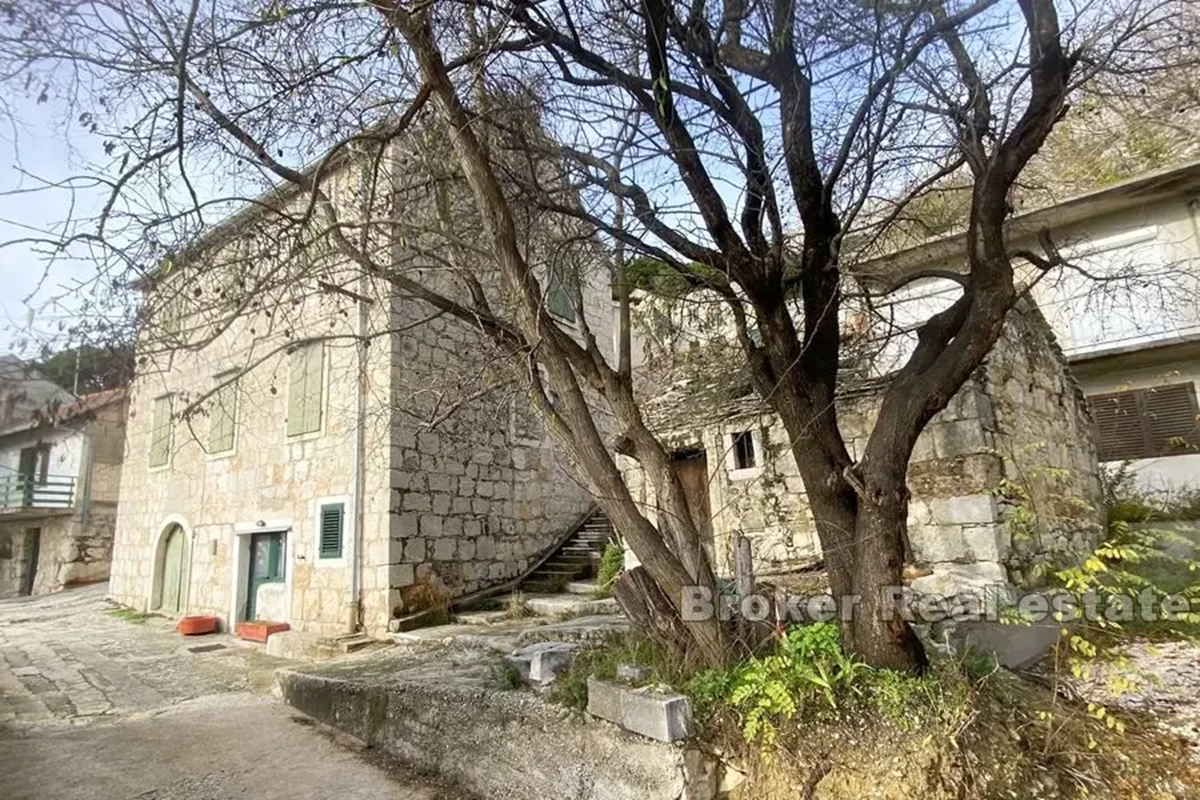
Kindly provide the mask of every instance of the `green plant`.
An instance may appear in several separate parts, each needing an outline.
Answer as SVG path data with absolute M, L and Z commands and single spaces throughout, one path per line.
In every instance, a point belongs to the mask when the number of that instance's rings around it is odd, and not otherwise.
M 616 542 L 609 542 L 603 551 L 597 575 L 597 594 L 607 596 L 611 594 L 611 587 L 624 568 L 624 547 Z
M 587 704 L 587 683 L 589 676 L 609 681 L 615 678 L 618 665 L 624 664 L 649 667 L 651 673 L 646 683 L 682 686 L 686 680 L 684 665 L 673 662 L 664 651 L 648 639 L 636 634 L 627 634 L 586 648 L 578 652 L 567 672 L 556 679 L 552 696 L 554 700 L 576 709 L 585 709 Z
M 124 620 L 133 624 L 143 624 L 153 615 L 148 613 L 137 611 L 133 609 L 121 607 L 109 610 L 108 613 L 112 617 Z
M 516 665 L 506 659 L 502 659 L 492 665 L 490 672 L 490 682 L 493 687 L 503 691 L 511 691 L 521 689 L 525 684 Z
M 773 744 L 778 732 L 778 724 L 790 720 L 805 706 L 815 703 L 834 708 L 838 707 L 838 695 L 869 668 L 842 649 L 839 631 L 833 623 L 818 623 L 791 628 L 778 642 L 774 654 L 759 658 L 753 658 L 730 671 L 707 671 L 696 676 L 688 686 L 700 709 L 708 710 L 722 701 L 740 713 L 742 735 L 747 742 L 760 741 L 766 748 Z

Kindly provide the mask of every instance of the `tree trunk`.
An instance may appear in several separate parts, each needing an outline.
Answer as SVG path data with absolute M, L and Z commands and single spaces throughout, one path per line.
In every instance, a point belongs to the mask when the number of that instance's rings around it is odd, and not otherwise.
M 880 496 L 879 502 L 863 502 L 859 504 L 855 528 L 854 550 L 855 554 L 854 593 L 859 599 L 850 623 L 843 621 L 843 641 L 846 648 L 873 666 L 908 671 L 920 669 L 927 663 L 923 648 L 910 625 L 903 617 L 900 601 L 907 509 L 907 488 L 901 483 L 898 488 Z
M 682 622 L 676 609 L 643 567 L 639 566 L 624 572 L 617 578 L 612 587 L 613 594 L 630 620 L 632 626 L 669 652 L 681 654 L 686 658 L 695 656 L 691 644 L 692 636 Z

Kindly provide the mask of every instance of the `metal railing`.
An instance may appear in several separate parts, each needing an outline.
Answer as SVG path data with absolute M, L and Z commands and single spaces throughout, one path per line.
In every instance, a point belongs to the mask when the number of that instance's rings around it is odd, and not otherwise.
M 70 508 L 74 502 L 76 478 L 72 476 L 58 475 L 48 475 L 43 479 L 15 474 L 0 477 L 0 511 L 11 511 L 25 509 L 45 508 L 52 509 Z

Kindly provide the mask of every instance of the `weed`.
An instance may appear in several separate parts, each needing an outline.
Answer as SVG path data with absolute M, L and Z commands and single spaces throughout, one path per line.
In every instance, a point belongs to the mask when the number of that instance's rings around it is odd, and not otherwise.
M 510 595 L 505 608 L 505 619 L 521 619 L 530 617 L 536 614 L 527 604 L 521 592 L 517 591 Z
M 124 620 L 133 624 L 143 624 L 153 615 L 148 613 L 142 612 L 129 608 L 122 607 L 112 609 L 107 612 L 112 617 Z
M 589 676 L 610 681 L 616 677 L 617 667 L 622 664 L 650 667 L 650 675 L 646 682 L 682 686 L 687 678 L 681 666 L 673 662 L 668 655 L 646 638 L 633 634 L 629 634 L 599 644 L 585 648 L 576 655 L 569 670 L 555 681 L 552 698 L 559 702 L 576 709 L 587 708 L 587 683 Z
M 492 665 L 490 672 L 490 684 L 495 688 L 502 691 L 513 691 L 524 687 L 524 682 L 516 665 L 506 659 L 501 659 Z

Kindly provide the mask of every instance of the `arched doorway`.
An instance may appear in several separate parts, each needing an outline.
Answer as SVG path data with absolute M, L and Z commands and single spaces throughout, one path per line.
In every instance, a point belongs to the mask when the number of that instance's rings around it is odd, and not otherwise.
M 189 557 L 186 534 L 180 525 L 172 524 L 164 533 L 160 548 L 161 555 L 158 566 L 157 584 L 159 588 L 155 610 L 171 613 L 181 613 L 186 606 Z

